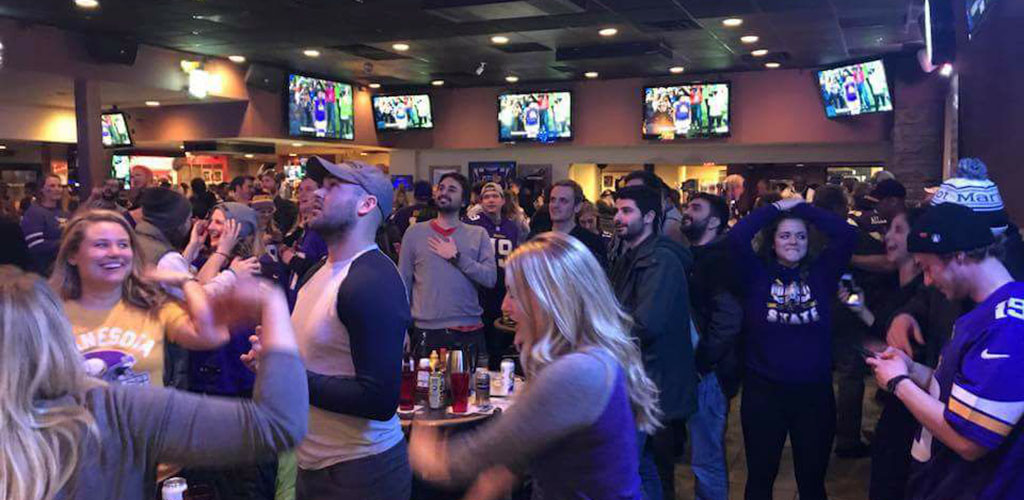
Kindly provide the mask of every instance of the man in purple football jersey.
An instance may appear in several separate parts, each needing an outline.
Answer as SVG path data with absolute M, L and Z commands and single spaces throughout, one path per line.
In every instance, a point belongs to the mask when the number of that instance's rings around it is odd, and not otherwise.
M 494 321 L 501 317 L 501 305 L 505 295 L 505 265 L 508 257 L 519 244 L 519 232 L 515 222 L 510 219 L 505 209 L 506 203 L 504 192 L 499 183 L 489 182 L 481 188 L 480 200 L 482 211 L 474 217 L 467 220 L 468 224 L 479 226 L 487 231 L 493 243 L 497 269 L 497 280 L 494 288 L 480 288 L 480 302 L 484 312 L 482 317 L 485 328 L 486 344 L 492 369 L 497 369 L 502 358 L 512 344 L 513 335 L 497 330 L 494 326 Z
M 1005 500 L 1021 498 L 1024 485 L 1024 441 L 1021 437 L 1024 391 L 1024 282 L 1015 282 L 998 258 L 1001 249 L 979 215 L 966 207 L 950 204 L 931 207 L 913 226 L 908 237 L 908 248 L 924 272 L 926 284 L 937 288 L 951 301 L 969 298 L 979 305 L 958 320 L 935 370 L 914 362 L 906 354 L 892 347 L 866 361 L 874 368 L 877 382 L 895 395 L 922 425 L 911 451 L 914 461 L 906 498 L 914 500 L 962 499 Z

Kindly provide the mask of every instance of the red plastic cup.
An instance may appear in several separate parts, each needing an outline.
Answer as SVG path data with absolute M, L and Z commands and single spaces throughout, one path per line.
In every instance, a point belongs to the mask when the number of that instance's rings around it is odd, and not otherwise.
M 417 377 L 417 371 L 403 371 L 401 375 L 401 380 L 399 404 L 399 408 L 404 411 L 414 410 Z
M 470 375 L 468 372 L 457 372 L 451 374 L 452 409 L 453 413 L 466 413 L 467 409 L 469 393 Z

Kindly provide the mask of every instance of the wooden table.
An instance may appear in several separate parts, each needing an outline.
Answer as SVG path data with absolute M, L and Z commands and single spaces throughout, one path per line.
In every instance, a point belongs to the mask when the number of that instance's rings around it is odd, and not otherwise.
M 414 420 L 420 425 L 443 428 L 455 427 L 485 420 L 499 414 L 513 403 L 510 399 L 502 397 L 491 397 L 492 409 L 485 412 L 476 411 L 475 406 L 469 405 L 467 413 L 451 413 L 447 408 L 435 410 L 422 406 L 418 406 L 411 412 L 398 411 L 403 429 L 411 426 Z

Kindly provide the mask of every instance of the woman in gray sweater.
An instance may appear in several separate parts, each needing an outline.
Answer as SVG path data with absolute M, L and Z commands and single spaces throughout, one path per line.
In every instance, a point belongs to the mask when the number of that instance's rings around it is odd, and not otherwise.
M 636 431 L 650 432 L 659 426 L 655 384 L 645 374 L 638 348 L 628 336 L 631 320 L 618 304 L 602 268 L 591 252 L 578 240 L 562 233 L 546 232 L 519 247 L 507 261 L 507 294 L 502 308 L 516 321 L 515 341 L 530 382 L 509 410 L 478 429 L 445 440 L 428 426 L 414 426 L 409 447 L 410 462 L 417 474 L 429 482 L 460 485 L 472 483 L 467 499 L 499 499 L 516 484 L 518 475 L 529 474 L 534 477 L 534 497 L 549 500 L 641 500 Z
M 196 465 L 224 465 L 258 461 L 295 446 L 305 436 L 308 412 L 308 391 L 283 292 L 256 286 L 238 286 L 216 309 L 220 311 L 261 310 L 263 330 L 260 368 L 253 400 L 211 398 L 162 388 L 109 385 L 87 377 L 59 299 L 41 278 L 9 266 L 0 266 L 0 475 L 0 498 L 23 500 L 77 499 L 143 500 L 156 497 L 155 471 L 157 462 Z

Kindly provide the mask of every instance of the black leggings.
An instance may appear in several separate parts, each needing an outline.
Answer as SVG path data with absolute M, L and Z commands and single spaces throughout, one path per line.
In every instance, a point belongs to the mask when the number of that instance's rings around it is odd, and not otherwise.
M 824 483 L 835 433 L 836 417 L 835 401 L 831 383 L 797 384 L 774 383 L 749 372 L 744 380 L 741 405 L 741 417 L 748 473 L 745 494 L 746 500 L 767 500 L 772 498 L 772 492 L 787 434 L 791 441 L 796 479 L 800 500 L 823 500 L 827 498 Z

